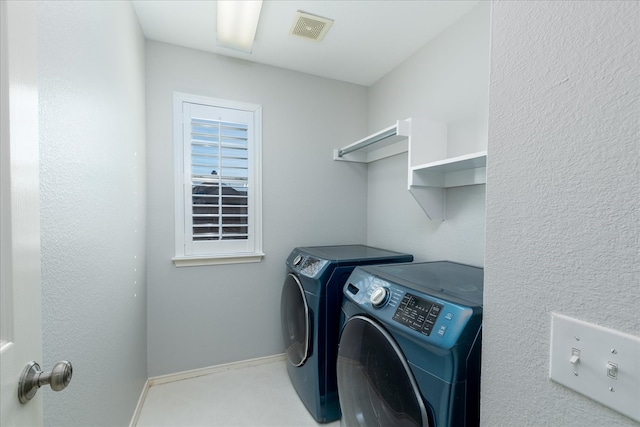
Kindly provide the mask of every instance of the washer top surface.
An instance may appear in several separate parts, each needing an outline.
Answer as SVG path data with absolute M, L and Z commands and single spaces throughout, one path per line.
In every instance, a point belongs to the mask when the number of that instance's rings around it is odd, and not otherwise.
M 385 265 L 359 266 L 352 272 L 343 289 L 344 295 L 343 309 L 351 310 L 351 304 L 355 304 L 355 312 L 366 314 L 391 327 L 401 329 L 419 342 L 450 350 L 459 345 L 473 343 L 481 326 L 483 269 L 445 261 L 433 262 L 406 264 Z
M 405 264 L 395 264 L 361 267 L 363 269 L 387 280 L 412 289 L 446 299 L 454 298 L 465 302 L 470 306 L 476 306 L 481 307 L 483 302 L 483 280 L 484 274 L 482 268 L 446 261 L 438 261 L 436 262 L 429 262 Z
M 373 260 L 378 259 L 385 260 L 396 257 L 406 257 L 408 254 L 401 253 L 382 249 L 363 245 L 336 245 L 334 246 L 300 247 L 295 249 L 318 258 L 335 262 L 353 262 L 364 259 L 369 260 Z

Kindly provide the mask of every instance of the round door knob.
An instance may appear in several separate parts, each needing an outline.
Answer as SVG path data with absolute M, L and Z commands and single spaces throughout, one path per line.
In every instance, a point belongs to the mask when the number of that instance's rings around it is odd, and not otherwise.
M 72 374 L 72 366 L 70 362 L 66 361 L 62 361 L 57 363 L 49 374 L 50 376 L 48 382 L 52 390 L 56 391 L 60 391 L 67 387 L 71 380 Z M 43 385 L 47 383 L 45 378 L 44 380 L 42 375 L 40 378 L 40 382 Z
M 26 403 L 34 397 L 40 387 L 49 384 L 52 390 L 57 391 L 61 391 L 67 387 L 71 380 L 73 368 L 70 362 L 66 361 L 58 362 L 50 372 L 43 372 L 40 368 L 39 364 L 33 361 L 27 365 L 23 371 L 19 381 L 18 397 L 21 403 Z
M 380 307 L 384 305 L 387 301 L 388 299 L 388 291 L 387 289 L 382 287 L 377 287 L 372 293 L 370 299 L 370 301 L 374 307 Z

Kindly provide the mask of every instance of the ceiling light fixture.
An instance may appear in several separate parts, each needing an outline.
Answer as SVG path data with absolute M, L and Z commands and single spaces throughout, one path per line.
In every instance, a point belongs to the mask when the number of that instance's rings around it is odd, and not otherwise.
M 262 5 L 262 0 L 217 0 L 217 42 L 220 46 L 251 53 L 252 47 L 254 41 L 261 9 Z

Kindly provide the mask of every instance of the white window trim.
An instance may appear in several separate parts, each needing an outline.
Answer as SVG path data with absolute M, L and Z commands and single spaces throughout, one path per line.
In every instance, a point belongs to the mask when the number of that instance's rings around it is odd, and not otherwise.
M 262 133 L 262 109 L 260 105 L 208 97 L 178 92 L 173 93 L 173 134 L 174 156 L 174 173 L 175 239 L 175 256 L 171 259 L 176 267 L 185 267 L 211 265 L 261 262 L 265 254 L 262 251 Z M 253 125 L 255 132 L 254 155 L 255 159 L 251 165 L 255 177 L 253 191 L 255 195 L 253 212 L 254 218 L 254 250 L 250 252 L 216 253 L 205 255 L 185 255 L 185 243 L 186 239 L 184 230 L 185 216 L 184 199 L 185 195 L 183 134 L 182 107 L 183 102 L 249 111 L 253 113 L 254 120 Z

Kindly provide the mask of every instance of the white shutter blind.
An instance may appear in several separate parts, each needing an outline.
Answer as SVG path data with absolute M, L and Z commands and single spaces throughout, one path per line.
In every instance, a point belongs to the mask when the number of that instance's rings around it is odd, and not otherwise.
M 190 122 L 191 134 L 191 158 L 190 165 L 191 169 L 192 215 L 192 240 L 197 241 L 220 240 L 246 240 L 248 236 L 248 147 L 247 124 L 226 122 L 192 117 Z
M 255 251 L 254 241 L 255 203 L 254 185 L 255 174 L 253 160 L 253 112 L 185 102 L 183 106 L 184 180 L 184 215 L 185 255 L 246 253 Z

